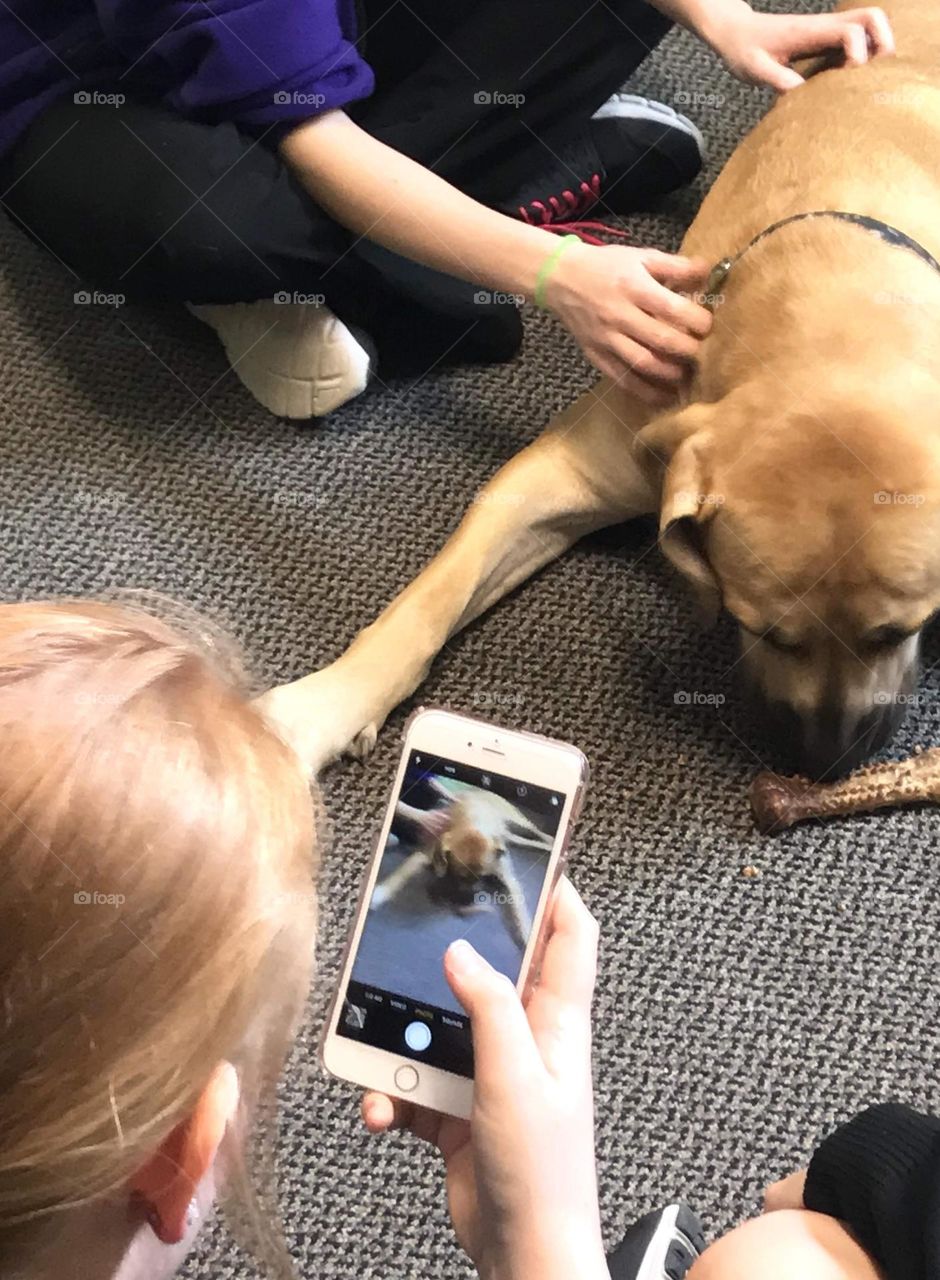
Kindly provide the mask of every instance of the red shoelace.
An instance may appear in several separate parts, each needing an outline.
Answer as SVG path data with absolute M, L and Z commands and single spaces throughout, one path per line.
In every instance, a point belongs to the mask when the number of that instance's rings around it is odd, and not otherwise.
M 589 182 L 582 181 L 577 192 L 567 188 L 559 195 L 550 196 L 546 201 L 537 200 L 519 208 L 519 216 L 528 223 L 558 234 L 575 234 L 587 244 L 602 245 L 606 242 L 599 238 L 597 233 L 618 238 L 629 238 L 629 233 L 622 229 L 610 226 L 602 222 L 578 217 L 595 206 L 601 198 L 601 176 L 595 173 Z

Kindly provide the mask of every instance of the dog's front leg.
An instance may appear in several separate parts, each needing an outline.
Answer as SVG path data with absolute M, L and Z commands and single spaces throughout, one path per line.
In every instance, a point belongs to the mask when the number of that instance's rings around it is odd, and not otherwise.
M 418 850 L 405 858 L 402 863 L 374 888 L 369 909 L 373 910 L 395 899 L 413 880 L 430 866 L 429 856 L 422 850 Z
M 514 829 L 511 839 L 517 844 L 524 843 L 529 847 L 550 849 L 555 840 L 525 816 L 515 805 L 505 801 L 506 825 Z
M 503 887 L 502 914 L 510 933 L 519 946 L 524 951 L 527 944 L 532 925 L 524 893 L 515 871 L 509 854 L 504 854 L 500 861 L 500 867 L 497 876 Z
M 366 756 L 389 712 L 418 686 L 436 654 L 449 638 L 512 589 L 589 532 L 655 510 L 655 498 L 646 476 L 631 455 L 632 437 L 646 415 L 604 381 L 559 417 L 536 441 L 503 467 L 478 495 L 458 529 L 440 553 L 336 662 L 320 671 L 267 693 L 259 701 L 314 773 L 342 753 Z

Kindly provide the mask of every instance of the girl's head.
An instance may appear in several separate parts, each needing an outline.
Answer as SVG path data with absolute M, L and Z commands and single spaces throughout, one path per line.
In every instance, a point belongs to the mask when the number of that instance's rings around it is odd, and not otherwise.
M 61 602 L 0 605 L 0 1274 L 86 1274 L 69 1238 L 90 1223 L 102 1261 L 87 1274 L 136 1271 L 155 1276 L 175 1268 L 194 1197 L 209 1198 L 221 1146 L 227 1181 L 238 1184 L 243 1122 L 274 1082 L 302 1009 L 310 976 L 314 931 L 312 799 L 297 759 L 251 704 L 210 646 L 191 641 L 142 611 L 110 604 Z M 69 1267 L 52 1261 L 63 1247 L 73 1248 Z

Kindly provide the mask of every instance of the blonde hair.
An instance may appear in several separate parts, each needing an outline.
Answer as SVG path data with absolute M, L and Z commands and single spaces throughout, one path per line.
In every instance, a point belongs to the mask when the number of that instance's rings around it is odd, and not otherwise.
M 314 812 L 300 764 L 220 664 L 217 646 L 204 647 L 139 609 L 114 604 L 61 601 L 0 606 L 0 1270 L 40 1235 L 52 1215 L 122 1188 L 188 1114 L 220 1060 L 230 1060 L 240 1072 L 244 1129 L 260 1101 L 270 1096 L 301 1014 L 311 972 L 315 917 L 313 888 Z M 252 1200 L 251 1234 L 270 1250 L 272 1233 L 265 1215 Z M 244 1195 L 247 1181 L 236 1155 L 228 1179 Z M 277 1272 L 290 1272 L 282 1252 Z

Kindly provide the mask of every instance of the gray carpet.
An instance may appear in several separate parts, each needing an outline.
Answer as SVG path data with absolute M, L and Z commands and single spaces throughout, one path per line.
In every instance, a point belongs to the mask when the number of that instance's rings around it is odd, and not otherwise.
M 649 527 L 631 527 L 585 543 L 450 645 L 423 689 L 423 698 L 465 708 L 501 707 L 511 723 L 578 742 L 593 763 L 593 783 L 573 850 L 572 877 L 602 923 L 602 973 L 596 1006 L 597 1137 L 605 1230 L 611 1243 L 636 1214 L 673 1196 L 686 1195 L 714 1232 L 754 1209 L 764 1181 L 803 1162 L 820 1132 L 868 1101 L 892 1097 L 928 1104 L 940 1042 L 935 1022 L 938 812 L 906 813 L 801 830 L 769 842 L 754 835 L 745 790 L 764 748 L 738 706 L 728 671 L 735 655 L 730 633 L 696 634 L 690 607 L 660 562 Z M 4 436 L 0 488 L 5 598 L 139 584 L 175 594 L 223 619 L 248 646 L 264 679 L 285 679 L 329 661 L 437 548 L 480 483 L 591 379 L 578 354 L 547 317 L 532 315 L 524 357 L 508 368 L 443 374 L 378 391 L 312 430 L 269 421 L 228 374 L 213 336 L 185 315 L 74 306 L 72 279 L 4 226 L 0 404 Z M 387 1278 L 468 1275 L 448 1228 L 436 1158 L 402 1138 L 370 1142 L 359 1130 L 354 1090 L 322 1078 L 314 1046 L 360 875 L 392 772 L 405 710 L 397 712 L 367 766 L 339 766 L 323 783 L 335 833 L 322 878 L 321 980 L 283 1091 L 282 1198 L 292 1246 L 304 1276 Z M 677 36 L 642 70 L 635 87 L 689 105 L 713 147 L 709 179 L 764 104 L 763 95 L 736 85 L 688 37 Z M 636 239 L 674 248 L 705 187 L 701 184 L 654 217 L 635 220 Z M 215 1227 L 186 1275 L 247 1277 L 256 1274 Z M 919 707 L 895 750 L 940 740 L 934 702 Z M 727 694 L 721 708 L 676 706 L 677 690 Z

